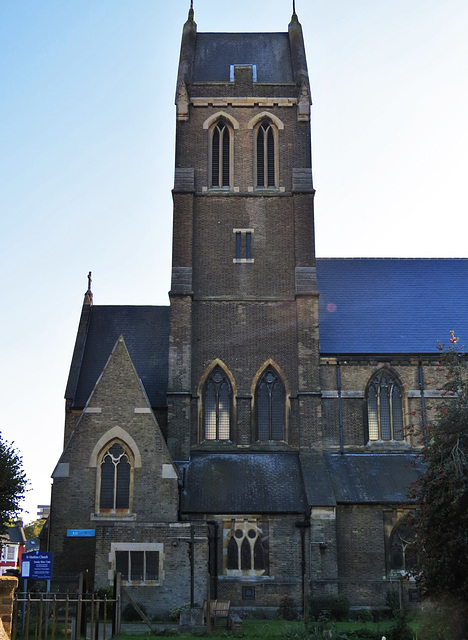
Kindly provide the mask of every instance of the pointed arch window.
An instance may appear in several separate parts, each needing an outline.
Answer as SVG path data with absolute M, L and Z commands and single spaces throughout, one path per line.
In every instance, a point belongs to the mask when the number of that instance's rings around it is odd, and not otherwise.
M 268 366 L 260 378 L 257 385 L 256 392 L 257 424 L 257 439 L 261 441 L 280 441 L 285 439 L 285 398 L 286 396 L 284 383 L 278 373 L 272 366 Z
M 264 119 L 256 129 L 256 186 L 260 188 L 274 188 L 277 186 L 276 155 L 276 130 L 270 120 Z
M 232 388 L 229 380 L 226 374 L 220 366 L 216 366 L 207 378 L 204 388 L 204 436 L 205 440 L 230 440 L 230 435 L 231 412 L 232 402 Z
M 218 188 L 226 188 L 231 186 L 231 167 L 232 157 L 231 141 L 232 137 L 230 129 L 226 122 L 220 118 L 214 125 L 211 131 L 210 164 L 210 175 L 211 187 Z
M 124 447 L 123 443 L 117 442 L 113 442 L 103 450 L 98 467 L 99 477 L 99 507 L 98 511 L 102 513 L 125 513 L 130 511 L 131 487 L 133 461 L 129 451 Z
M 367 398 L 369 440 L 374 441 L 378 441 L 403 440 L 402 398 L 400 386 L 394 376 L 389 371 L 380 371 L 372 377 L 368 385 L 366 394 Z

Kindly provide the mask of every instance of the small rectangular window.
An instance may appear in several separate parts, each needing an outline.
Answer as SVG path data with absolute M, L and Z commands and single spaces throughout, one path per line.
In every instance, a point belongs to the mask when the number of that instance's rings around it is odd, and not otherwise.
M 252 257 L 252 235 L 255 231 L 252 229 L 234 229 L 233 231 L 235 235 L 235 258 L 233 258 L 233 263 L 252 263 L 255 261 Z
M 242 256 L 241 255 L 241 245 L 242 235 L 240 231 L 236 231 L 236 260 L 240 260 Z
M 246 254 L 245 256 L 247 260 L 251 260 L 251 237 L 252 235 L 250 231 L 246 232 L 245 236 L 246 244 Z

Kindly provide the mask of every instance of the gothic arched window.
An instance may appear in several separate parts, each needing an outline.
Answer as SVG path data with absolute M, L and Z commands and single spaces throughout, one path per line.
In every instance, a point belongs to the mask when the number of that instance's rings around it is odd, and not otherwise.
M 260 124 L 256 130 L 256 186 L 262 188 L 277 187 L 276 168 L 276 131 L 270 121 L 265 119 Z
M 266 537 L 259 525 L 256 521 L 245 521 L 241 522 L 233 523 L 232 527 L 227 533 L 227 538 L 228 542 L 225 548 L 226 558 L 226 567 L 229 576 L 247 572 L 251 575 L 266 575 L 268 571 L 268 545 Z
M 216 366 L 205 381 L 203 402 L 204 412 L 204 436 L 205 440 L 230 440 L 230 435 L 231 409 L 232 403 L 232 387 L 226 374 L 220 366 Z
M 391 533 L 389 541 L 389 565 L 390 571 L 407 571 L 413 569 L 417 562 L 417 554 L 413 544 L 415 536 L 414 532 L 410 526 L 403 522 L 396 525 Z
M 261 441 L 280 441 L 285 439 L 285 396 L 286 396 L 284 384 L 277 372 L 272 366 L 268 366 L 260 377 L 256 389 L 257 439 Z
M 400 386 L 392 374 L 385 370 L 381 370 L 372 377 L 368 385 L 366 395 L 367 402 L 368 420 L 369 440 L 376 441 L 403 440 L 402 398 Z
M 106 513 L 128 512 L 130 509 L 130 502 L 132 463 L 129 452 L 124 448 L 120 442 L 113 442 L 103 450 L 98 467 L 100 485 L 99 496 L 99 511 Z
M 211 130 L 210 169 L 210 175 L 211 187 L 231 187 L 231 132 L 229 127 L 223 119 L 217 121 Z

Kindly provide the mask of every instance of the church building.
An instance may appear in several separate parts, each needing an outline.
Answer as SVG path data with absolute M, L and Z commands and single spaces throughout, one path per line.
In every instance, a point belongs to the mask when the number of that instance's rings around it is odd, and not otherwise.
M 310 116 L 311 94 L 301 25 L 294 11 L 287 31 L 279 33 L 198 33 L 192 7 L 183 29 L 176 92 L 176 141 L 173 197 L 173 249 L 170 306 L 95 306 L 90 285 L 86 291 L 67 385 L 63 452 L 54 470 L 49 536 L 57 585 L 72 582 L 81 571 L 88 570 L 92 589 L 112 585 L 115 571 L 121 573 L 123 585 L 154 615 L 193 600 L 201 605 L 207 593 L 236 607 L 277 608 L 284 595 L 291 595 L 299 609 L 311 594 L 343 593 L 354 606 L 381 606 L 398 573 L 411 565 L 410 545 L 399 524 L 410 507 L 406 489 L 421 471 L 414 463 L 418 444 L 404 433 L 413 411 L 424 417 L 438 397 L 437 340 L 444 341 L 452 328 L 461 336 L 467 327 L 468 261 L 453 259 L 316 259 L 314 241 L 314 187 L 312 177 Z

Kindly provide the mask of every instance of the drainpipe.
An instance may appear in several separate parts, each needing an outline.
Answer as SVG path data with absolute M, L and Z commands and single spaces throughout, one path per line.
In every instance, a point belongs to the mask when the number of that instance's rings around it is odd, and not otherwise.
M 305 554 L 306 550 L 305 545 L 305 529 L 310 528 L 311 524 L 308 518 L 307 514 L 304 514 L 304 520 L 300 521 L 296 521 L 295 526 L 300 529 L 301 541 L 301 563 L 302 585 L 302 597 L 303 615 L 305 621 L 307 614 L 306 589 L 305 579 L 306 581 L 306 559 Z
M 211 599 L 217 599 L 218 585 L 218 537 L 219 525 L 217 521 L 213 520 L 211 521 L 207 521 L 207 525 L 210 527 L 209 532 L 209 553 L 211 550 L 211 539 L 213 540 L 213 563 L 214 585 L 214 589 L 211 595 Z M 211 580 L 211 567 L 209 561 L 209 572 L 208 570 L 209 578 L 207 579 Z M 211 526 L 214 530 L 211 537 Z
M 343 421 L 342 401 L 341 386 L 341 372 L 340 365 L 339 356 L 337 356 L 336 361 L 337 362 L 336 367 L 337 386 L 338 394 L 338 401 L 339 423 L 339 429 L 340 449 L 340 453 L 344 455 L 344 444 Z
M 422 418 L 423 430 L 426 431 L 426 408 L 424 390 L 424 377 L 421 357 L 419 357 L 419 380 L 420 386 L 421 402 Z

